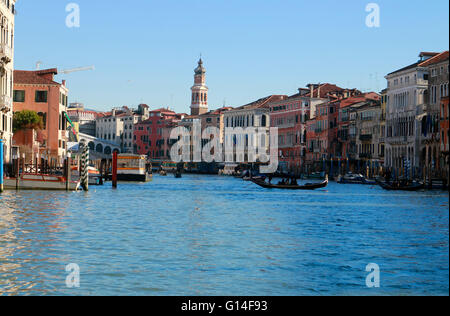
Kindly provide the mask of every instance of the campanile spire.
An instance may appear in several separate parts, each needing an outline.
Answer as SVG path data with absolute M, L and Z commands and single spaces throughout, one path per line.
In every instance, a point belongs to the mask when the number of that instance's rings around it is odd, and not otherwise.
M 203 114 L 208 112 L 208 88 L 206 85 L 206 70 L 203 65 L 203 61 L 201 57 L 200 57 L 197 68 L 194 71 L 194 85 L 191 89 L 192 93 L 191 106 L 191 115 L 198 115 Z

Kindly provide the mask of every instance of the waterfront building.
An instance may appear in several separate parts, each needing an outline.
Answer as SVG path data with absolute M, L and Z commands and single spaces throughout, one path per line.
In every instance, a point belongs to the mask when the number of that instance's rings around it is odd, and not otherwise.
M 385 157 L 386 153 L 385 149 L 386 149 L 385 141 L 386 137 L 386 110 L 388 101 L 387 90 L 388 89 L 385 89 L 381 91 L 380 95 L 381 115 L 382 115 L 379 123 L 381 131 L 381 135 L 379 139 L 379 145 L 384 147 L 383 148 L 383 157 L 382 162 L 383 160 L 383 167 L 385 163 Z
M 203 62 L 201 58 L 198 62 L 198 67 L 193 71 L 195 72 L 194 79 L 194 85 L 191 89 L 192 94 L 191 101 L 191 115 L 195 116 L 198 115 L 203 114 L 208 112 L 208 88 L 206 85 L 206 70 L 204 66 L 203 67 Z
M 441 111 L 440 115 L 441 117 L 440 124 L 441 136 L 440 141 L 441 161 L 441 165 L 443 168 L 443 172 L 447 181 L 447 185 L 450 184 L 449 160 L 449 140 L 450 136 L 449 131 L 449 116 L 450 112 L 449 97 L 447 96 L 441 99 Z
M 163 131 L 169 127 L 173 127 L 173 123 L 181 120 L 182 116 L 181 116 L 173 111 L 165 108 L 149 111 L 149 118 L 146 120 L 136 124 L 134 127 L 134 152 L 142 155 L 146 155 L 151 159 L 166 159 L 169 155 L 166 147 L 169 140 L 170 132 L 169 135 Z
M 326 84 L 320 87 L 320 98 L 317 98 L 318 102 L 311 113 L 312 118 L 310 123 L 307 124 L 306 141 L 307 146 L 306 161 L 307 165 L 310 171 L 312 167 L 317 168 L 319 162 L 323 168 L 323 162 L 341 157 L 341 150 L 338 136 L 339 132 L 338 123 L 340 106 L 343 101 L 361 94 L 360 90 L 354 89 L 344 89 L 330 84 Z
M 95 137 L 96 135 L 96 121 L 98 117 L 104 116 L 100 113 L 95 111 L 85 109 L 84 105 L 80 103 L 71 103 L 68 108 L 67 111 L 68 116 L 72 122 L 74 127 L 74 131 L 77 136 L 79 132 L 80 133 Z M 69 136 L 72 137 L 72 136 L 69 132 Z
M 388 88 L 387 89 L 386 128 L 386 157 L 385 166 L 402 171 L 408 171 L 412 169 L 409 175 L 417 174 L 425 166 L 426 152 L 422 136 L 422 120 L 426 115 L 426 106 L 428 90 L 429 71 L 428 67 L 421 65 L 427 60 L 439 54 L 438 53 L 421 52 L 418 61 L 408 66 L 395 71 L 386 76 Z
M 60 83 L 54 81 L 54 77 L 58 72 L 56 68 L 43 70 L 31 71 L 14 70 L 14 95 L 13 99 L 15 112 L 26 110 L 30 110 L 35 112 L 42 118 L 43 124 L 42 136 L 43 138 L 43 145 L 39 154 L 49 160 L 53 159 L 59 164 L 66 156 L 68 137 L 67 121 L 66 114 L 68 102 L 68 95 L 69 91 L 64 80 Z
M 305 158 L 305 167 L 303 171 L 307 173 L 314 171 L 314 163 L 321 160 L 321 152 L 320 147 L 318 143 L 316 132 L 316 117 L 306 121 L 306 142 L 307 148 Z
M 12 92 L 13 88 L 14 64 L 14 39 L 15 17 L 15 0 L 11 0 L 7 1 L 3 0 L 0 3 L 0 26 L 1 30 L 0 37 L 0 104 L 0 139 L 4 139 L 4 161 L 0 161 L 0 163 L 10 163 L 12 157 L 11 155 L 13 143 L 12 136 L 13 138 L 13 99 Z
M 443 174 L 446 166 L 441 161 L 441 156 L 440 152 L 441 142 L 440 122 L 441 118 L 441 100 L 449 95 L 449 50 L 432 57 L 421 63 L 421 67 L 427 67 L 429 75 L 428 80 L 428 96 L 423 116 L 421 122 L 421 145 L 423 153 L 425 165 L 433 177 L 440 178 Z
M 233 109 L 232 107 L 223 107 L 206 113 L 205 113 L 198 116 L 198 120 L 199 119 L 201 124 L 202 132 L 209 127 L 214 127 L 218 129 L 219 131 L 220 143 L 223 144 L 224 132 L 225 125 L 224 120 L 224 113 Z M 208 142 L 208 140 L 203 140 L 203 143 Z
M 96 133 L 97 137 L 117 144 L 121 147 L 121 151 L 125 153 L 134 153 L 134 135 L 135 125 L 149 118 L 149 107 L 144 104 L 140 104 L 137 109 L 131 109 L 125 106 L 121 108 L 114 108 L 111 112 L 105 113 L 105 116 L 99 117 L 96 121 Z
M 303 164 L 306 156 L 306 139 L 307 129 L 306 122 L 314 116 L 316 105 L 320 103 L 325 95 L 328 88 L 333 86 L 328 84 L 322 85 L 309 84 L 308 89 L 303 88 L 298 89 L 298 93 L 279 101 L 269 103 L 270 113 L 270 126 L 278 128 L 279 166 L 280 171 L 298 171 Z
M 224 142 L 227 146 L 235 148 L 241 146 L 245 148 L 251 147 L 256 148 L 258 143 L 259 148 L 264 148 L 263 151 L 268 154 L 270 146 L 269 138 L 270 128 L 270 104 L 287 99 L 287 95 L 270 95 L 270 96 L 263 98 L 243 106 L 237 107 L 231 110 L 224 112 L 225 131 Z M 258 136 L 248 137 L 247 133 L 236 135 L 226 135 L 226 129 L 228 128 L 254 128 Z M 246 162 L 254 160 L 259 161 L 260 156 L 253 157 L 249 157 L 245 154 L 241 157 L 237 157 L 235 150 L 233 154 L 225 155 L 225 162 Z
M 369 101 L 353 106 L 356 113 L 356 138 L 357 158 L 360 162 L 360 165 L 369 166 L 373 169 L 377 169 L 384 165 L 384 158 L 385 146 L 383 141 L 384 131 L 384 124 L 382 124 L 384 117 L 380 101 L 374 100 L 367 100 Z

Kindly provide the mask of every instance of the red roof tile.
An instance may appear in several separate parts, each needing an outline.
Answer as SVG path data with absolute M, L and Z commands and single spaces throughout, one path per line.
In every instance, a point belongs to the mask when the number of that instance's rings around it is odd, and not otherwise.
M 54 68 L 53 69 L 34 71 L 30 71 L 14 70 L 14 83 L 19 84 L 32 84 L 55 85 L 61 85 L 60 83 L 56 82 L 45 77 L 42 76 L 45 75 L 52 74 L 57 74 L 57 70 L 58 69 Z
M 447 59 L 448 61 L 449 57 L 449 51 L 445 51 L 443 52 L 438 54 L 432 57 L 421 63 L 420 64 L 419 66 L 424 67 L 439 63 Z

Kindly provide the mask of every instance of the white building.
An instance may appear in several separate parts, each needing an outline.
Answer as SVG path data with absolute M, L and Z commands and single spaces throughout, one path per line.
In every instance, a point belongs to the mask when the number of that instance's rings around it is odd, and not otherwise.
M 251 147 L 252 149 L 261 148 L 265 148 L 265 154 L 269 154 L 270 144 L 269 138 L 270 134 L 270 103 L 280 101 L 287 98 L 287 96 L 281 95 L 272 95 L 251 103 L 228 111 L 224 113 L 224 134 L 225 147 L 234 147 L 235 149 L 233 154 L 229 154 L 225 153 L 225 162 L 246 162 L 254 160 L 259 161 L 259 156 L 253 157 L 247 156 L 247 150 L 242 154 L 245 156 L 238 156 L 236 149 L 241 146 L 245 148 Z M 256 133 L 250 138 L 248 134 L 232 135 L 227 134 L 227 128 L 255 128 Z
M 132 110 L 127 107 L 123 107 L 119 109 L 114 109 L 105 116 L 98 118 L 96 122 L 96 135 L 97 137 L 120 145 L 122 153 L 133 153 L 134 149 L 134 125 L 148 119 L 149 117 L 149 109 L 147 105 L 141 103 L 137 110 Z
M 0 116 L 0 138 L 5 140 L 4 149 L 4 163 L 9 163 L 11 159 L 12 137 L 12 124 L 13 108 L 12 104 L 13 84 L 14 54 L 14 31 L 15 9 L 15 4 L 16 0 L 0 0 L 0 26 L 1 30 L 0 35 Z
M 387 92 L 386 127 L 386 159 L 385 163 L 386 167 L 395 168 L 399 170 L 408 166 L 415 167 L 418 172 L 422 164 L 421 153 L 422 149 L 421 132 L 421 120 L 426 110 L 429 71 L 427 67 L 420 66 L 424 62 L 438 53 L 421 53 L 419 61 L 406 67 L 393 72 L 386 76 L 388 87 Z

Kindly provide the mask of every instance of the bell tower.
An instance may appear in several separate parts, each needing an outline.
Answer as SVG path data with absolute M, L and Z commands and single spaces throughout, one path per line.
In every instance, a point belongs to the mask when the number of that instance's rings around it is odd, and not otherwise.
M 208 88 L 206 85 L 206 71 L 203 64 L 201 57 L 198 63 L 198 67 L 195 70 L 194 81 L 194 85 L 191 89 L 192 93 L 191 106 L 191 115 L 200 115 L 208 112 Z

